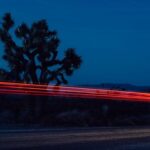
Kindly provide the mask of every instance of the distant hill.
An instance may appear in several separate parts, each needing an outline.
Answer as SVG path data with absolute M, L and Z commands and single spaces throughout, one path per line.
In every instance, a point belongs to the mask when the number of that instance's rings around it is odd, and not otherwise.
M 118 90 L 133 91 L 137 91 L 146 92 L 150 92 L 150 86 L 140 86 L 129 84 L 122 84 L 108 83 L 103 83 L 99 84 L 93 84 L 89 85 L 91 84 L 81 85 L 79 86 L 84 87 L 98 88 L 107 89 L 111 89 L 111 90 L 113 89 L 116 90 L 114 89 Z

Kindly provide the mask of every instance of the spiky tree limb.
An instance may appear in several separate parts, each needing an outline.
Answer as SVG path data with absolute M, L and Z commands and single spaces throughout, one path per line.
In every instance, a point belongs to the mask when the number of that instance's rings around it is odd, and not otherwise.
M 11 16 L 8 12 L 2 19 L 2 25 L 0 28 L 0 40 L 4 45 L 4 52 L 5 52 L 3 57 L 8 63 L 10 71 L 2 70 L 1 76 L 7 76 L 7 80 L 9 78 L 18 81 L 23 81 L 29 83 L 36 83 L 40 84 L 43 83 L 48 84 L 55 81 L 57 85 L 60 84 L 67 84 L 66 76 L 71 76 L 74 71 L 80 67 L 81 62 L 81 58 L 76 54 L 74 49 L 71 48 L 66 50 L 65 55 L 63 59 L 58 59 L 58 47 L 60 42 L 57 36 L 56 31 L 50 31 L 47 24 L 45 20 L 41 20 L 32 24 L 31 28 L 24 23 L 23 23 L 15 29 L 15 33 L 16 37 L 20 40 L 21 45 L 16 43 L 9 31 L 14 26 L 14 22 Z M 37 74 L 37 71 L 39 71 L 40 75 Z

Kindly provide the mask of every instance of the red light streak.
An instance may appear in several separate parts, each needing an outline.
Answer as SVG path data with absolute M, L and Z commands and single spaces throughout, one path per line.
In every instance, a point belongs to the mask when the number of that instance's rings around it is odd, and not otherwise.
M 131 92 L 114 90 L 99 89 L 89 88 L 74 87 L 60 86 L 45 85 L 31 84 L 22 83 L 6 82 L 0 82 L 0 94 L 14 94 L 27 95 L 50 96 L 59 96 L 75 98 L 95 99 L 104 99 L 117 100 L 136 101 L 150 102 L 150 93 L 135 92 Z

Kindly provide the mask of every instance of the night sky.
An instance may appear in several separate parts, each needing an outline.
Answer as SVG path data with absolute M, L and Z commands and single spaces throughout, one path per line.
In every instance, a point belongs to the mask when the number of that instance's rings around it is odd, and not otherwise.
M 82 56 L 83 63 L 80 69 L 76 71 L 72 77 L 69 77 L 70 85 L 85 84 L 97 84 L 105 82 L 118 83 L 127 83 L 139 85 L 150 85 L 150 0 L 1 0 L 0 5 L 0 16 L 2 17 L 4 13 L 11 12 L 14 19 L 17 25 L 23 22 L 25 22 L 29 24 L 40 19 L 47 19 L 50 29 L 54 29 L 58 31 L 58 35 L 61 41 L 59 49 L 60 51 L 60 55 L 62 55 L 64 50 L 70 47 L 75 48 L 78 54 Z M 0 66 L 4 66 L 2 60 Z

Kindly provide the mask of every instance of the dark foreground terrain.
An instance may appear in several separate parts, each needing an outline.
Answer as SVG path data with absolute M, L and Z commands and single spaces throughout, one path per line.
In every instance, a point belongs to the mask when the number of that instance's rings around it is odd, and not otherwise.
M 140 150 L 149 150 L 150 148 L 150 127 L 137 127 L 127 128 L 123 127 L 125 128 L 78 128 L 70 129 L 72 128 L 64 129 L 40 129 L 12 130 L 0 130 L 0 150 L 4 150 L 13 149 L 13 150 L 20 149 L 29 149 L 27 150 L 35 149 L 40 150 L 38 149 L 45 150 L 43 149 L 52 150 L 76 150 L 80 149 L 85 150 Z

